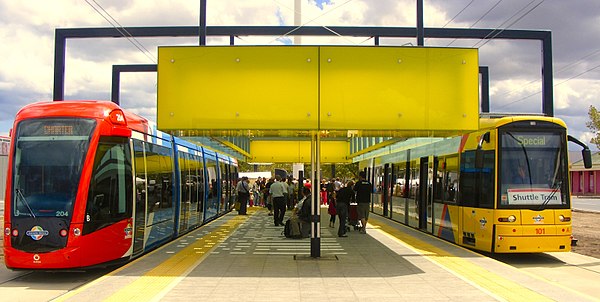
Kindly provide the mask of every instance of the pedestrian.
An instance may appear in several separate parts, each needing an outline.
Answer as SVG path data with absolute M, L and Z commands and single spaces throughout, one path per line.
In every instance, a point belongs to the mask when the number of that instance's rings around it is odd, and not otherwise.
M 336 209 L 336 200 L 333 198 L 328 198 L 328 213 L 330 216 L 329 227 L 332 228 L 335 226 L 336 214 L 337 216 Z
M 346 223 L 348 216 L 349 207 L 351 202 L 355 202 L 355 193 L 353 189 L 354 182 L 351 180 L 349 180 L 346 185 L 337 192 L 336 197 L 336 211 L 339 219 L 338 237 L 347 237 L 346 233 L 347 231 Z
M 310 233 L 311 207 L 312 198 L 310 189 L 306 187 L 302 187 L 301 190 L 303 197 L 297 204 L 294 209 L 296 211 L 296 215 L 300 223 L 300 227 L 301 233 L 303 238 L 310 237 Z
M 252 187 L 253 199 L 254 197 L 253 204 L 254 206 L 258 206 L 260 202 L 260 182 L 261 178 L 259 176 L 256 181 L 253 183 Z
M 320 194 L 321 201 L 321 205 L 326 205 L 328 204 L 327 187 L 327 183 L 326 179 L 322 179 L 321 181 Z
M 293 177 L 291 176 L 289 176 L 287 180 L 288 189 L 287 208 L 288 210 L 292 210 L 294 208 L 295 202 L 295 186 L 293 182 Z
M 239 207 L 238 214 L 241 215 L 246 215 L 247 209 L 247 205 L 250 195 L 250 189 L 248 177 L 244 176 L 237 184 L 236 188 L 237 192 L 237 202 L 239 203 Z
M 272 200 L 272 204 L 274 212 L 273 214 L 274 220 L 274 225 L 277 226 L 284 225 L 283 221 L 286 209 L 285 195 L 287 194 L 287 190 L 279 175 L 275 175 L 275 181 L 270 187 L 269 192 L 271 196 Z
M 270 193 L 270 186 L 274 183 L 274 179 L 272 178 L 271 177 L 265 185 L 264 192 L 264 203 L 266 207 L 267 207 L 269 211 L 268 215 L 270 216 L 274 215 L 273 214 L 272 197 Z
M 354 185 L 353 189 L 356 193 L 357 210 L 358 218 L 361 222 L 361 226 L 360 233 L 366 234 L 366 225 L 368 221 L 369 212 L 371 203 L 372 184 L 366 180 L 366 174 L 363 170 L 359 174 L 359 181 Z

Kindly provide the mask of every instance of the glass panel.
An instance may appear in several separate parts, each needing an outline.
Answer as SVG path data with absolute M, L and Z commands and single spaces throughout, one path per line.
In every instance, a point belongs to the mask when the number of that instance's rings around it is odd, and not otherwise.
M 205 217 L 207 220 L 215 217 L 217 213 L 219 202 L 218 190 L 217 177 L 217 167 L 216 158 L 213 156 L 206 156 L 206 166 L 207 178 L 209 179 L 208 186 L 208 198 L 205 213 Z
M 418 203 L 420 175 L 420 165 L 418 161 L 412 161 L 410 164 L 410 176 L 408 186 L 408 196 L 407 200 L 408 204 L 407 210 L 408 214 L 408 225 L 414 227 L 418 227 L 418 214 L 417 209 Z
M 407 175 L 406 164 L 404 163 L 400 163 L 393 166 L 395 178 L 393 185 L 393 191 L 391 199 L 392 209 L 392 217 L 393 219 L 406 224 L 406 208 L 407 202 L 408 188 L 406 180 Z
M 542 207 L 546 205 L 559 208 L 569 208 L 569 201 L 567 197 L 568 185 L 564 138 L 560 133 L 542 132 L 526 132 L 508 131 L 501 134 L 501 145 L 500 196 L 500 207 L 530 206 Z
M 172 185 L 172 160 L 171 149 L 160 145 L 146 144 L 146 158 L 148 186 L 147 215 L 146 219 L 148 227 L 149 226 L 168 220 L 173 219 L 173 203 L 172 196 L 173 192 Z
M 443 172 L 442 189 L 443 192 L 442 201 L 448 203 L 456 203 L 457 199 L 458 177 L 458 169 L 459 171 L 458 163 L 458 159 L 457 155 L 452 157 L 446 158 L 445 163 L 445 168 Z
M 144 236 L 146 223 L 145 219 L 147 199 L 147 190 L 146 167 L 144 157 L 144 142 L 137 140 L 133 140 L 134 152 L 135 170 L 136 202 L 134 219 L 135 219 L 134 253 L 137 252 L 143 251 Z
M 219 161 L 220 181 L 221 196 L 219 206 L 219 213 L 220 213 L 227 210 L 226 207 L 226 203 L 228 199 L 229 195 L 228 188 L 227 166 L 226 165 L 223 161 Z
M 178 157 L 180 173 L 180 218 L 179 216 L 180 222 L 180 231 L 185 231 L 188 227 L 190 213 L 191 199 L 191 195 L 193 187 L 193 180 L 191 179 L 190 166 L 189 154 L 182 152 L 178 152 Z
M 115 137 L 102 137 L 98 143 L 90 185 L 86 214 L 86 224 L 84 228 L 84 233 L 88 233 L 109 224 L 131 216 L 132 200 L 132 183 L 131 158 L 129 146 L 127 138 Z
M 39 119 L 22 121 L 18 125 L 16 131 L 16 145 L 13 172 L 13 216 L 31 216 L 70 217 L 79 184 L 83 163 L 89 147 L 89 142 L 96 122 L 91 119 L 58 118 L 54 119 Z
M 374 168 L 374 182 L 375 192 L 373 195 L 373 211 L 374 213 L 382 215 L 383 213 L 382 195 L 384 182 L 383 183 L 383 179 L 384 175 L 383 176 L 384 168 L 380 166 Z

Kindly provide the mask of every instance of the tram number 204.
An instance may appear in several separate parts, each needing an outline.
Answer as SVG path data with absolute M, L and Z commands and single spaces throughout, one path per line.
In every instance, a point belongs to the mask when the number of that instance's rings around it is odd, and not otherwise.
M 536 235 L 541 235 L 545 234 L 545 228 L 536 228 L 535 231 Z

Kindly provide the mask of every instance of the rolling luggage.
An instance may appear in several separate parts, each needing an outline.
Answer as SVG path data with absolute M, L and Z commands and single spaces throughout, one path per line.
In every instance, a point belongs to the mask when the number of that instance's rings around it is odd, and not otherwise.
M 355 203 L 350 203 L 350 208 L 349 206 L 348 214 L 349 226 L 353 226 L 354 228 L 354 230 L 358 230 L 360 227 L 360 222 L 358 219 L 357 208 L 357 204 Z

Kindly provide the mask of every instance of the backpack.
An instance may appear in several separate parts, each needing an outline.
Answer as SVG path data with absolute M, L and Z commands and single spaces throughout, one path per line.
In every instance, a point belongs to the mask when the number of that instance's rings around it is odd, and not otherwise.
M 281 233 L 287 238 L 292 238 L 297 239 L 302 238 L 302 236 L 300 232 L 300 225 L 301 224 L 297 223 L 298 227 L 297 229 L 293 228 L 292 225 L 293 222 L 289 219 L 287 219 L 285 223 L 283 232 Z

